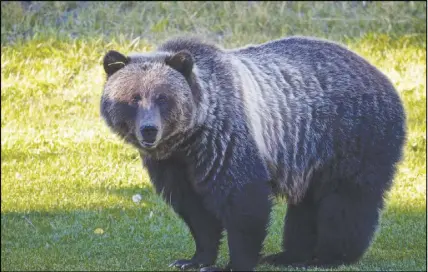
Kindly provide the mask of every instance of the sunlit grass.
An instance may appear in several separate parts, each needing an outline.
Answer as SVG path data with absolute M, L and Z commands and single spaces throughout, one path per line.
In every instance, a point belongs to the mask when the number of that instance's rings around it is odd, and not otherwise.
M 385 3 L 355 4 L 256 3 L 247 4 L 229 3 L 90 3 L 83 7 L 78 3 L 40 3 L 41 7 L 25 10 L 18 2 L 2 3 L 1 98 L 1 180 L 1 269 L 9 270 L 171 270 L 166 264 L 177 258 L 190 257 L 195 248 L 187 227 L 159 197 L 155 195 L 136 151 L 124 144 L 109 131 L 99 115 L 99 100 L 104 80 L 101 60 L 107 49 L 115 49 L 125 53 L 150 50 L 160 41 L 170 35 L 193 30 L 201 34 L 216 33 L 215 40 L 228 47 L 263 41 L 293 34 L 311 35 L 341 41 L 373 63 L 390 78 L 399 91 L 407 112 L 408 136 L 404 159 L 400 166 L 382 218 L 382 223 L 372 247 L 358 264 L 340 268 L 340 270 L 426 270 L 426 72 L 425 3 Z M 266 253 L 279 252 L 285 205 L 277 205 L 274 210 L 270 232 L 264 247 Z M 227 246 L 222 244 L 219 265 L 227 263 Z M 131 198 L 138 192 L 144 198 L 136 205 Z M 268 266 L 259 266 L 258 270 L 285 270 Z

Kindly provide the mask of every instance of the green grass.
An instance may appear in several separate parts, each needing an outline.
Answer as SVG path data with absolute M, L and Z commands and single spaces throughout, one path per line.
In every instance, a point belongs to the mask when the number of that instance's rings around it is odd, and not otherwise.
M 404 159 L 400 166 L 382 218 L 381 225 L 371 248 L 359 263 L 339 270 L 426 270 L 426 2 L 418 2 L 322 3 L 251 2 L 237 3 L 193 3 L 183 2 L 133 3 L 74 2 L 34 3 L 30 6 L 15 2 L 1 3 L 1 258 L 1 270 L 173 270 L 166 266 L 176 258 L 191 257 L 195 248 L 187 227 L 154 192 L 135 150 L 121 141 L 109 131 L 99 115 L 99 101 L 104 79 L 101 60 L 108 48 L 125 52 L 149 50 L 169 36 L 184 33 L 197 33 L 229 48 L 290 35 L 310 35 L 342 42 L 365 57 L 391 78 L 404 102 L 408 120 L 408 138 Z M 285 205 L 277 205 L 272 215 L 272 222 L 263 253 L 279 252 Z M 224 265 L 228 258 L 227 245 L 222 243 L 218 264 Z M 136 205 L 130 198 L 138 192 L 143 196 L 143 201 Z M 257 270 L 285 270 L 268 266 L 258 266 Z M 97 227 L 103 229 L 102 235 L 96 232 Z

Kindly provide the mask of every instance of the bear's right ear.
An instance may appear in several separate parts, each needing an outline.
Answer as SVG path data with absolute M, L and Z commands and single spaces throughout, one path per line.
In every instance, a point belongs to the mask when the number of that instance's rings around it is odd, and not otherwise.
M 166 64 L 181 73 L 187 78 L 191 75 L 192 70 L 194 61 L 193 60 L 192 55 L 186 50 L 184 50 L 179 52 L 172 56 L 166 58 Z
M 104 57 L 103 62 L 104 69 L 107 75 L 110 76 L 114 74 L 116 72 L 124 67 L 129 62 L 129 58 L 118 52 L 110 49 Z

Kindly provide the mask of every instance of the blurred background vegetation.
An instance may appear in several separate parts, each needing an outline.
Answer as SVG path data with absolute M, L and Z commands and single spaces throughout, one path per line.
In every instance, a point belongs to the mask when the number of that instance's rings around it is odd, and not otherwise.
M 260 2 L 254 1 L 232 2 L 91 2 L 87 1 L 51 2 L 22 1 L 18 2 L 1 2 L 1 243 L 1 270 L 173 270 L 166 265 L 178 258 L 191 257 L 195 248 L 189 232 L 183 222 L 155 195 L 136 151 L 122 142 L 108 130 L 99 116 L 99 100 L 105 77 L 101 63 L 102 57 L 110 48 L 126 53 L 150 50 L 167 38 L 178 35 L 199 35 L 226 48 L 237 47 L 293 35 L 305 35 L 329 39 L 344 44 L 370 61 L 390 78 L 402 98 L 407 112 L 408 136 L 404 159 L 400 166 L 382 218 L 382 222 L 372 247 L 358 264 L 337 269 L 340 270 L 426 270 L 426 2 Z M 264 253 L 269 254 L 280 250 L 285 205 L 277 205 L 274 210 L 269 234 L 265 242 Z M 222 244 L 218 264 L 225 265 L 228 259 L 227 245 Z M 258 270 L 282 270 L 292 269 L 258 266 Z M 144 199 L 137 204 L 130 199 L 137 193 Z

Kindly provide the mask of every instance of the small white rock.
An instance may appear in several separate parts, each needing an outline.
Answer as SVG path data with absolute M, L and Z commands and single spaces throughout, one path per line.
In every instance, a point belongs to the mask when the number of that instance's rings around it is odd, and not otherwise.
M 140 194 L 137 194 L 133 195 L 132 199 L 134 203 L 138 203 L 142 200 L 142 196 Z

